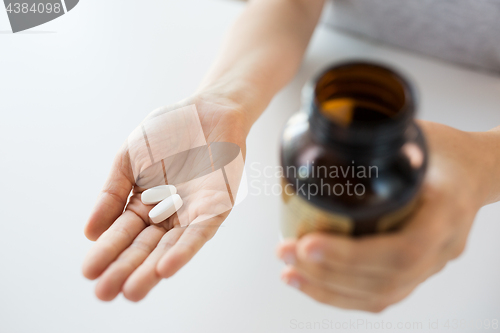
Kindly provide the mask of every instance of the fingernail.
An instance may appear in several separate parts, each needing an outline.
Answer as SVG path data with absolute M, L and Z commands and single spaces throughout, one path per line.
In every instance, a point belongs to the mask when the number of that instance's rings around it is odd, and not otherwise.
M 300 289 L 300 281 L 298 279 L 294 278 L 290 278 L 286 283 L 290 286 L 297 289 Z
M 292 252 L 286 252 L 283 257 L 283 261 L 288 265 L 294 265 L 296 261 L 295 254 Z
M 319 250 L 315 249 L 317 250 L 313 250 L 309 253 L 308 257 L 311 261 L 316 262 L 321 262 L 323 259 L 323 253 Z

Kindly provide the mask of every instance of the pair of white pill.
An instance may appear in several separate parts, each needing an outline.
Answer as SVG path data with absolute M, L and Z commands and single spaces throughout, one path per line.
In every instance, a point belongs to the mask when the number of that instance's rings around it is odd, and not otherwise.
M 153 223 L 159 223 L 167 219 L 182 207 L 183 202 L 177 191 L 176 187 L 172 185 L 162 185 L 160 186 L 154 187 L 145 191 L 141 195 L 141 201 L 146 205 L 152 205 L 156 204 L 156 206 L 149 212 L 149 216 Z

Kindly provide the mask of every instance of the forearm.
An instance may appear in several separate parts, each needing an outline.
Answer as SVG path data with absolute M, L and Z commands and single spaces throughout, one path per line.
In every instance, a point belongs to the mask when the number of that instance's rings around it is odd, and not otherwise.
M 486 204 L 492 203 L 500 201 L 500 126 L 499 126 L 489 131 L 480 133 L 477 133 L 479 140 L 478 149 L 481 149 L 486 164 L 478 166 L 484 168 L 485 178 L 484 180 L 487 191 L 486 200 Z M 478 160 L 478 165 L 481 164 Z
M 324 0 L 254 0 L 249 3 L 246 9 L 234 25 L 228 35 L 219 55 L 211 69 L 201 84 L 199 91 L 215 91 L 229 97 L 244 108 L 250 124 L 253 124 L 267 106 L 275 94 L 293 78 L 301 62 L 309 41 L 321 14 Z

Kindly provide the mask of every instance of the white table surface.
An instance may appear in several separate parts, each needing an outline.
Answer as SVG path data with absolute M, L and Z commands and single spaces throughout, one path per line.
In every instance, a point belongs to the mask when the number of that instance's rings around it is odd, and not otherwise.
M 346 311 L 319 304 L 282 283 L 279 278 L 283 265 L 273 254 L 278 241 L 279 197 L 251 194 L 231 214 L 218 233 L 189 264 L 171 279 L 162 281 L 145 300 L 139 303 L 129 302 L 121 296 L 111 303 L 100 302 L 93 294 L 94 283 L 84 279 L 80 271 L 82 261 L 91 244 L 82 233 L 84 223 L 108 172 L 113 156 L 130 131 L 154 108 L 172 103 L 191 94 L 215 57 L 224 33 L 244 7 L 240 2 L 207 0 L 117 1 L 83 0 L 72 12 L 54 21 L 21 34 L 11 34 L 6 14 L 0 9 L 0 172 L 3 188 L 0 192 L 0 332 L 270 332 L 309 331 L 298 326 L 313 322 L 332 323 L 330 327 L 311 331 L 333 332 L 336 325 L 364 322 L 412 325 L 421 321 L 424 332 L 430 323 L 439 320 L 440 328 L 431 331 L 473 332 L 470 326 L 481 320 L 500 320 L 500 205 L 491 205 L 480 210 L 464 254 L 422 285 L 404 301 L 377 315 L 354 311 Z M 415 81 L 421 92 L 420 117 L 468 130 L 486 130 L 500 124 L 500 77 L 472 71 L 337 33 L 323 27 L 317 30 L 303 65 L 297 76 L 275 99 L 253 129 L 248 139 L 247 167 L 255 162 L 262 168 L 277 165 L 279 130 L 289 115 L 298 109 L 301 85 L 318 70 L 331 62 L 354 57 L 385 61 L 406 71 Z M 446 320 L 465 320 L 469 329 L 444 329 Z M 365 326 L 351 327 L 344 332 L 370 331 Z M 248 169 L 249 181 L 264 182 Z

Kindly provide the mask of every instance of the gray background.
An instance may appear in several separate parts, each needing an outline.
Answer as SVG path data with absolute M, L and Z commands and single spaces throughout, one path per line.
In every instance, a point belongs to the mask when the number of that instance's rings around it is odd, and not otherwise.
M 164 281 L 142 302 L 134 304 L 121 297 L 110 303 L 99 302 L 93 294 L 94 283 L 83 279 L 79 267 L 91 244 L 83 235 L 83 225 L 108 172 L 114 154 L 133 128 L 154 108 L 172 103 L 192 93 L 215 56 L 224 33 L 243 7 L 239 2 L 201 0 L 161 1 L 85 0 L 67 15 L 27 32 L 11 34 L 6 12 L 0 11 L 0 155 L 1 192 L 0 199 L 0 332 L 269 332 L 308 331 L 293 328 L 293 322 L 367 320 L 373 322 L 422 322 L 425 329 L 430 321 L 465 320 L 469 326 L 481 319 L 500 319 L 500 241 L 499 205 L 488 206 L 479 213 L 464 254 L 418 288 L 408 299 L 378 315 L 340 310 L 319 304 L 280 282 L 279 277 L 283 264 L 274 257 L 274 249 L 278 241 L 279 196 L 250 195 L 231 214 L 218 233 L 189 264 L 174 277 Z M 388 62 L 406 71 L 419 85 L 421 93 L 421 118 L 442 122 L 466 130 L 485 130 L 500 124 L 500 78 L 464 69 L 343 35 L 321 27 L 315 35 L 306 59 L 296 79 L 279 94 L 253 129 L 248 140 L 247 166 L 259 162 L 261 167 L 277 165 L 279 131 L 288 116 L 298 108 L 302 84 L 315 72 L 330 62 L 353 57 L 369 58 Z M 248 170 L 249 181 L 255 180 L 254 173 Z M 466 332 L 475 330 L 442 330 L 446 332 Z M 276 184 L 278 179 L 267 179 Z

